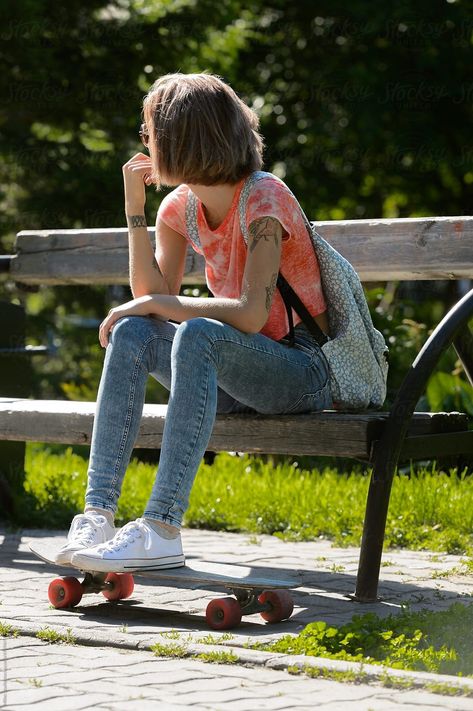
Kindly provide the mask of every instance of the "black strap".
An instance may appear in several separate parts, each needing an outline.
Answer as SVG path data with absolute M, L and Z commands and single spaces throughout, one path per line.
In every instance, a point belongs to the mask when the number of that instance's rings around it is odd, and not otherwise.
M 329 339 L 326 334 L 322 331 L 303 303 L 279 271 L 278 276 L 277 285 L 284 303 L 287 313 L 289 328 L 288 338 L 291 346 L 293 346 L 295 341 L 293 318 L 292 309 L 298 314 L 309 331 L 320 346 L 324 345 Z M 268 174 L 258 171 L 258 177 L 253 173 L 247 177 L 241 190 L 238 207 L 240 219 L 240 226 L 246 245 L 248 242 L 248 237 L 244 217 L 248 195 L 247 186 Z M 301 212 L 310 237 L 312 242 L 312 228 L 305 214 L 294 195 L 289 191 L 298 205 Z
M 280 292 L 283 299 L 286 310 L 288 320 L 289 328 L 288 337 L 290 346 L 293 347 L 295 343 L 295 339 L 293 318 L 292 309 L 288 300 L 285 296 L 287 292 L 287 287 L 291 288 L 279 272 L 277 282 L 277 286 Z
M 329 340 L 327 336 L 318 325 L 296 293 L 279 271 L 277 282 L 277 286 L 283 299 L 288 317 L 289 325 L 289 339 L 292 346 L 294 343 L 294 328 L 292 314 L 292 308 L 299 315 L 309 331 L 314 337 L 318 344 L 322 347 Z

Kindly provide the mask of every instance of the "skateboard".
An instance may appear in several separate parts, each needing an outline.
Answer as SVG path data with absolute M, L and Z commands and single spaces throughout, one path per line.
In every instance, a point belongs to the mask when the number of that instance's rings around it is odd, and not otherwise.
M 259 613 L 265 621 L 272 623 L 288 619 L 293 611 L 293 601 L 288 589 L 299 586 L 295 580 L 283 580 L 251 574 L 251 567 L 233 565 L 197 560 L 177 568 L 170 568 L 151 571 L 135 571 L 131 573 L 98 572 L 76 568 L 84 576 L 82 581 L 72 576 L 59 577 L 51 581 L 48 590 L 49 602 L 57 609 L 70 608 L 79 604 L 83 595 L 91 593 L 101 593 L 108 601 L 117 601 L 128 598 L 132 595 L 134 588 L 134 577 L 144 577 L 164 586 L 179 588 L 190 582 L 194 588 L 203 589 L 223 588 L 230 596 L 214 599 L 207 605 L 205 617 L 208 624 L 214 630 L 232 629 L 239 625 L 243 615 Z M 46 542 L 31 542 L 29 546 L 32 553 L 46 563 L 59 567 L 75 568 L 71 565 L 59 565 L 54 561 L 56 552 L 64 541 L 56 540 L 54 544 Z

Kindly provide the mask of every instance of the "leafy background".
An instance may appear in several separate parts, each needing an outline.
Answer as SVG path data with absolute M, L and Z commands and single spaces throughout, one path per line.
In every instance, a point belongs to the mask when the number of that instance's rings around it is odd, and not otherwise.
M 174 71 L 195 72 L 207 69 L 222 76 L 259 114 L 266 143 L 264 168 L 285 179 L 312 220 L 471 214 L 473 167 L 471 131 L 473 85 L 471 80 L 473 8 L 470 1 L 401 0 L 388 6 L 363 0 L 302 1 L 176 0 L 71 0 L 62 4 L 49 0 L 4 0 L 0 8 L 0 250 L 11 254 L 15 235 L 20 229 L 124 227 L 121 165 L 141 147 L 138 138 L 142 100 L 152 82 L 161 74 Z M 94 400 L 104 355 L 98 344 L 96 327 L 109 307 L 130 297 L 124 287 L 65 287 L 26 289 L 4 279 L 0 283 L 0 298 L 26 307 L 29 344 L 50 343 L 50 356 L 35 359 L 32 395 Z M 367 292 L 374 318 L 389 340 L 392 353 L 388 403 L 424 339 L 466 284 L 423 283 L 376 285 Z M 420 406 L 473 411 L 471 393 L 453 352 L 446 355 Z M 164 193 L 148 190 L 146 212 L 150 225 Z M 167 394 L 151 381 L 148 400 L 163 401 Z

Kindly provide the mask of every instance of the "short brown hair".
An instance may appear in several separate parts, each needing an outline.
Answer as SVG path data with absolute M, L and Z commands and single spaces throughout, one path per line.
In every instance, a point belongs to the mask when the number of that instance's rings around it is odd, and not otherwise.
M 166 178 L 171 182 L 210 185 L 236 182 L 262 167 L 263 139 L 258 131 L 259 119 L 255 112 L 240 99 L 231 87 L 218 76 L 205 72 L 196 74 L 174 73 L 163 75 L 154 82 L 143 102 L 143 117 L 149 133 L 149 140 L 153 147 L 153 177 L 158 189 Z

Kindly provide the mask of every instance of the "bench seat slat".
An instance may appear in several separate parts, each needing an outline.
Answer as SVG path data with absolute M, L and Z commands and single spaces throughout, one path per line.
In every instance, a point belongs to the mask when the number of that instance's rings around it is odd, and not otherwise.
M 378 440 L 388 413 L 371 411 L 356 414 L 331 411 L 323 412 L 305 415 L 218 415 L 208 449 L 216 451 L 236 451 L 254 453 L 268 453 L 349 457 L 369 461 L 372 442 Z M 0 430 L 2 439 L 20 441 L 34 441 L 69 444 L 90 444 L 96 403 L 59 400 L 35 400 L 15 398 L 0 398 Z M 442 431 L 463 430 L 467 428 L 468 416 L 457 413 L 415 413 L 409 432 L 410 436 L 427 435 Z M 135 446 L 140 448 L 160 449 L 167 405 L 145 404 L 139 433 Z

